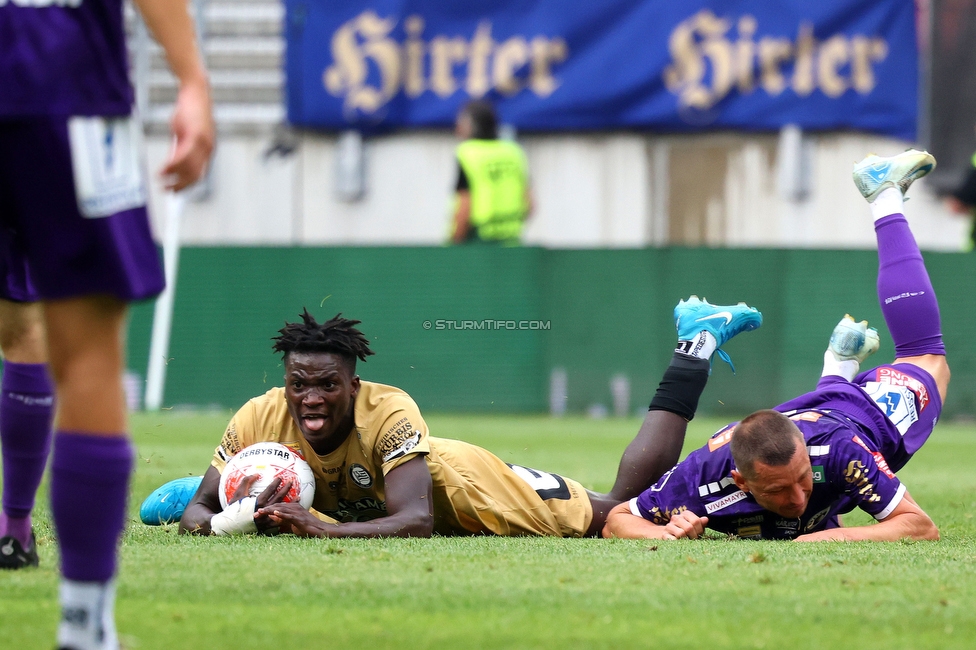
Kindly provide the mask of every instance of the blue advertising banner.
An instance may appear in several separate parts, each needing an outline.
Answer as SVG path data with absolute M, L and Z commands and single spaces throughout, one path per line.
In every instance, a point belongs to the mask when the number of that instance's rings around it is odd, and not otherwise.
M 288 118 L 294 125 L 332 129 L 356 128 L 365 130 L 450 126 L 463 103 L 482 96 L 496 102 L 503 120 L 525 130 L 652 129 L 670 132 L 709 129 L 773 130 L 790 123 L 812 130 L 857 129 L 909 139 L 915 138 L 917 107 L 917 51 L 913 0 L 690 0 L 682 3 L 659 0 L 480 0 L 476 2 L 453 0 L 286 0 Z

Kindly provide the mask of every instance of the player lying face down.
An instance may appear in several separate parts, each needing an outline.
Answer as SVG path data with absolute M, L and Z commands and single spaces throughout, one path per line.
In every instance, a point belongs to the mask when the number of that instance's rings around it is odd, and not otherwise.
M 770 410 L 756 412 L 739 423 L 718 432 L 705 447 L 693 453 L 642 495 L 611 510 L 604 536 L 613 537 L 666 539 L 699 538 L 707 528 L 738 537 L 805 541 L 828 540 L 857 540 L 938 539 L 939 533 L 932 520 L 917 506 L 867 436 L 860 432 L 843 416 L 811 409 L 789 416 Z M 836 528 L 836 517 L 857 505 L 880 520 L 876 525 L 848 528 Z
M 432 437 L 413 399 L 397 388 L 359 380 L 355 362 L 373 354 L 356 322 L 338 316 L 321 324 L 305 311 L 301 322 L 285 324 L 273 348 L 284 356 L 285 384 L 249 401 L 231 420 L 202 482 L 183 514 L 180 524 L 181 532 L 225 534 L 261 531 L 289 532 L 307 536 L 350 537 L 457 535 L 472 534 L 578 536 L 599 534 L 609 509 L 621 500 L 590 494 L 572 479 L 522 467 L 507 465 L 483 449 L 463 442 Z M 266 441 L 282 443 L 305 458 L 315 476 L 315 496 L 311 511 L 283 500 L 289 486 L 274 480 L 261 495 L 248 496 L 253 481 L 241 483 L 223 511 L 218 496 L 220 473 L 229 459 L 246 446 Z M 683 425 L 673 453 L 675 461 L 684 431 Z
M 737 537 L 806 540 L 938 540 L 937 526 L 917 505 L 895 475 L 928 439 L 939 417 L 949 381 L 937 301 L 919 251 L 902 212 L 902 196 L 912 181 L 934 168 L 934 159 L 925 152 L 909 151 L 889 159 L 870 157 L 854 168 L 855 181 L 872 206 L 879 249 L 878 291 L 882 312 L 895 343 L 896 361 L 859 374 L 859 362 L 877 348 L 877 334 L 845 318 L 836 328 L 826 355 L 824 372 L 817 389 L 770 410 L 754 413 L 738 424 L 725 427 L 642 494 L 612 509 L 603 532 L 606 537 L 672 539 L 701 537 L 706 527 Z M 858 507 L 877 518 L 877 525 L 838 528 L 838 516 Z
M 301 534 L 316 534 L 320 527 L 334 526 L 332 519 L 320 513 L 321 520 L 297 505 L 281 502 L 288 486 L 276 479 L 262 494 L 246 499 L 250 483 L 242 484 L 231 501 L 245 506 L 221 512 L 217 491 L 222 465 L 241 448 L 262 440 L 279 441 L 310 460 L 319 488 L 315 504 L 326 511 L 328 499 L 318 494 L 338 493 L 343 477 L 329 462 L 322 463 L 348 444 L 356 429 L 355 406 L 362 384 L 356 373 L 356 361 L 373 354 L 364 336 L 353 326 L 359 323 L 338 317 L 320 325 L 305 311 L 302 323 L 287 324 L 276 338 L 274 349 L 283 354 L 285 386 L 251 401 L 232 419 L 201 485 L 181 518 L 181 531 L 215 534 L 269 530 L 281 526 Z M 344 527 L 343 533 L 358 536 L 390 535 L 429 536 L 431 532 L 431 478 L 421 455 L 394 466 L 386 477 L 386 516 L 377 524 L 356 522 Z M 357 457 L 360 483 L 373 482 L 374 478 L 365 468 L 366 460 Z
M 180 532 L 197 533 L 289 532 L 309 536 L 409 536 L 490 534 L 505 535 L 599 536 L 611 508 L 649 486 L 677 461 L 686 429 L 708 377 L 711 353 L 738 333 L 761 325 L 760 313 L 744 304 L 717 307 L 695 298 L 680 302 L 675 311 L 681 341 L 635 440 L 625 451 L 613 490 L 606 495 L 589 492 L 570 478 L 502 462 L 490 452 L 461 441 L 431 437 L 415 402 L 400 389 L 359 380 L 355 362 L 373 354 L 355 322 L 338 316 L 321 324 L 305 311 L 301 322 L 286 324 L 275 339 L 274 349 L 283 355 L 285 384 L 249 401 L 231 420 L 203 480 L 181 516 Z M 280 442 L 305 458 L 315 477 L 315 497 L 310 511 L 284 500 L 290 486 L 274 480 L 262 494 L 250 496 L 253 480 L 240 483 L 222 511 L 218 494 L 220 475 L 228 460 L 242 449 L 259 442 Z M 160 507 L 165 488 L 154 493 Z M 185 495 L 170 501 L 185 502 Z

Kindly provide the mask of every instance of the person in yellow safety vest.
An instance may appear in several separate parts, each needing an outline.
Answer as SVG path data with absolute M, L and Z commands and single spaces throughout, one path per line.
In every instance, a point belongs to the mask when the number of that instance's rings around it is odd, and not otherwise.
M 456 124 L 456 134 L 461 141 L 457 149 L 459 169 L 456 187 L 456 197 L 450 241 L 455 244 L 480 242 L 502 245 L 518 245 L 524 224 L 533 208 L 525 154 L 519 145 L 510 141 L 498 139 L 497 118 L 491 103 L 479 100 L 468 103 L 459 113 Z
M 964 181 L 948 195 L 946 202 L 949 209 L 958 214 L 973 217 L 976 213 L 976 153 L 972 158 L 972 163 Z M 974 243 L 976 243 L 976 218 L 974 224 L 967 247 L 968 250 L 973 250 Z

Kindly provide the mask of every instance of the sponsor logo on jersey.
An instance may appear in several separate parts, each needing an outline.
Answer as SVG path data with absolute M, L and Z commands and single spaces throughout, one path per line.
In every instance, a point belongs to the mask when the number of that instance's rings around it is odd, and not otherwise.
M 221 447 L 226 455 L 226 457 L 222 456 L 225 461 L 237 453 L 243 448 L 239 439 L 235 424 L 231 422 L 225 431 L 221 441 Z
M 894 474 L 890 469 L 886 461 L 881 452 L 872 450 L 855 434 L 852 439 L 857 444 L 870 453 L 874 459 L 878 469 L 890 478 L 895 478 Z
M 757 538 L 761 537 L 761 525 L 751 525 L 749 526 L 739 527 L 735 535 L 741 538 Z
M 383 462 L 387 462 L 394 459 L 401 457 L 411 452 L 420 442 L 420 432 L 418 431 L 412 436 L 402 441 L 402 444 L 397 448 L 383 455 L 382 458 Z
M 828 507 L 814 514 L 803 528 L 804 532 L 809 532 L 815 529 L 828 515 L 830 508 Z
M 794 536 L 799 532 L 800 524 L 800 519 L 794 519 L 778 518 L 774 525 L 780 532 L 786 536 Z
M 813 479 L 813 483 L 825 483 L 825 473 L 823 465 L 813 465 L 812 468 Z
M 916 393 L 906 386 L 894 386 L 890 384 L 878 382 L 867 382 L 862 388 L 867 395 L 874 401 L 876 405 L 885 415 L 888 420 L 894 425 L 901 435 L 905 435 L 910 427 L 919 419 L 916 403 L 917 397 Z
M 386 516 L 387 512 L 385 502 L 371 497 L 367 497 L 357 500 L 339 499 L 337 509 L 329 511 L 321 511 L 326 515 L 342 523 L 361 521 L 367 521 L 381 517 Z
M 407 454 L 419 444 L 421 432 L 414 427 L 407 417 L 403 417 L 390 427 L 379 442 L 377 448 L 384 463 Z
M 357 463 L 353 463 L 349 469 L 349 476 L 356 485 L 364 489 L 371 487 L 373 483 L 373 478 L 366 469 L 365 467 Z
M 887 384 L 894 386 L 903 386 L 908 387 L 911 391 L 917 395 L 919 410 L 924 410 L 930 402 L 930 397 L 924 383 L 918 379 L 889 367 L 879 367 L 877 373 L 877 382 Z
M 751 515 L 753 516 L 741 517 L 737 518 L 737 526 L 743 526 L 751 524 L 761 524 L 765 518 L 764 514 Z
M 745 499 L 747 495 L 741 489 L 714 502 L 705 504 L 706 513 L 710 514 L 723 509 Z
M 661 510 L 659 507 L 655 506 L 650 511 L 652 524 L 660 525 L 665 525 L 670 522 L 671 518 L 687 510 L 686 506 L 682 505 L 674 508 Z
M 719 431 L 710 438 L 708 442 L 708 447 L 710 452 L 714 452 L 730 442 L 736 425 L 730 425 L 725 429 Z
M 863 463 L 858 460 L 852 460 L 843 474 L 847 483 L 857 490 L 857 495 L 864 501 L 868 503 L 876 503 L 881 501 L 880 496 L 874 492 L 874 485 L 868 479 L 867 471 Z

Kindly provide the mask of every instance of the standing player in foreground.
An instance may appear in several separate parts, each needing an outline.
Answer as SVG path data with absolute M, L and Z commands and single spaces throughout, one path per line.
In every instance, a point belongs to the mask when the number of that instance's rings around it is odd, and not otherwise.
M 896 361 L 857 375 L 858 362 L 878 347 L 852 321 L 841 321 L 834 335 L 853 334 L 847 341 L 832 337 L 818 389 L 770 410 L 758 412 L 722 430 L 637 497 L 612 509 L 603 533 L 607 537 L 671 539 L 700 537 L 706 527 L 741 537 L 787 539 L 801 541 L 939 539 L 938 528 L 914 501 L 895 475 L 929 437 L 941 411 L 950 377 L 943 344 L 938 304 L 918 248 L 903 214 L 903 196 L 912 182 L 934 169 L 935 159 L 927 153 L 911 150 L 890 158 L 868 157 L 854 168 L 854 181 L 869 202 L 877 233 L 879 264 L 877 286 L 882 312 L 895 343 Z M 875 525 L 846 528 L 837 527 L 837 516 L 858 507 L 876 517 Z
M 183 513 L 179 528 L 183 533 L 226 534 L 281 528 L 300 535 L 326 537 L 427 537 L 434 533 L 445 535 L 542 535 L 574 537 L 599 535 L 609 509 L 648 486 L 678 459 L 688 421 L 692 418 L 708 376 L 711 354 L 737 333 L 760 327 L 761 314 L 742 304 L 720 308 L 694 298 L 676 306 L 681 344 L 666 372 L 638 436 L 625 452 L 613 491 L 607 495 L 590 493 L 575 481 L 557 475 L 505 463 L 484 449 L 461 441 L 431 437 L 415 401 L 398 388 L 359 380 L 355 361 L 373 354 L 355 322 L 338 316 L 320 325 L 305 311 L 301 322 L 285 324 L 273 348 L 284 356 L 285 384 L 247 402 L 231 420 L 200 486 Z M 300 453 L 309 463 L 317 480 L 312 514 L 296 503 L 279 503 L 288 486 L 276 479 L 260 496 L 248 496 L 245 482 L 223 510 L 218 497 L 219 476 L 227 461 L 246 446 L 265 441 L 278 442 Z M 163 505 L 159 500 L 143 510 L 158 511 Z
M 60 647 L 81 650 L 119 647 L 114 623 L 114 581 L 118 542 L 125 522 L 127 490 L 134 455 L 128 437 L 122 385 L 126 302 L 155 296 L 165 284 L 146 215 L 146 189 L 139 157 L 140 123 L 133 117 L 121 0 L 78 0 L 52 3 L 0 2 L 0 246 L 7 254 L 3 271 L 10 274 L 26 266 L 41 301 L 58 411 L 53 447 L 51 490 L 52 513 L 61 551 L 61 621 L 57 637 Z M 142 14 L 163 49 L 180 84 L 172 124 L 176 145 L 163 171 L 168 189 L 180 190 L 200 178 L 213 146 L 214 131 L 208 83 L 185 0 L 136 0 Z M 40 472 L 45 454 L 21 454 L 25 472 Z M 21 537 L 19 552 L 28 556 L 34 548 Z M 36 490 L 7 483 L 6 490 Z

